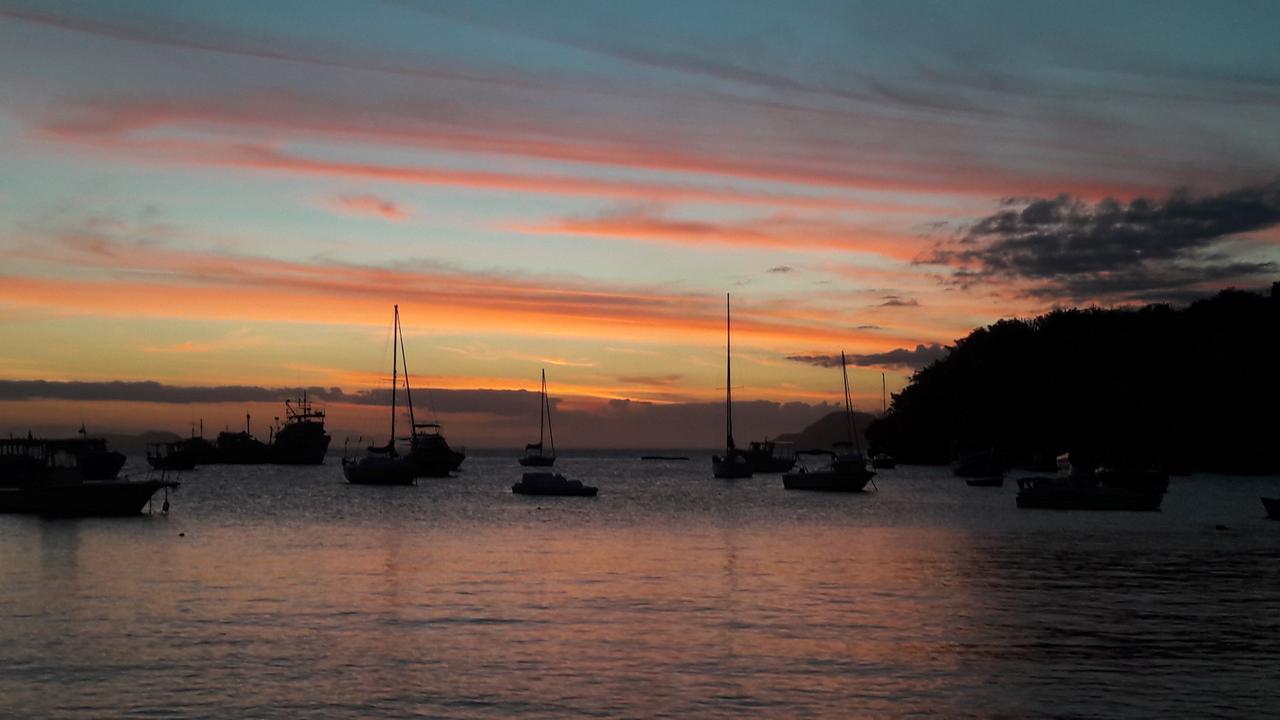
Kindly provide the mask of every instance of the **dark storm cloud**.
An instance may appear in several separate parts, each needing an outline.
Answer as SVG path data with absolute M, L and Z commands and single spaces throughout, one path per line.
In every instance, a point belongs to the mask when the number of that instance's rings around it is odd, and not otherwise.
M 849 365 L 892 367 L 908 369 L 920 369 L 945 356 L 949 348 L 938 343 L 928 345 L 918 344 L 915 349 L 900 348 L 881 353 L 876 353 L 846 356 Z M 789 360 L 825 367 L 837 367 L 841 364 L 839 355 L 810 355 L 796 354 L 787 356 Z
M 1205 281 L 1243 281 L 1280 269 L 1275 262 L 1227 256 L 1220 248 L 1229 239 L 1280 224 L 1280 179 L 1262 186 L 1242 188 L 1214 196 L 1195 197 L 1182 190 L 1161 201 L 1138 197 L 1127 204 L 1106 198 L 1093 206 L 1071 197 L 1007 200 L 1005 208 L 972 224 L 960 238 L 938 246 L 924 261 L 960 267 L 956 279 L 965 284 L 997 277 L 1035 281 L 1040 285 L 1031 294 L 1079 299 L 1109 296 L 1139 299 L 1167 299 Z

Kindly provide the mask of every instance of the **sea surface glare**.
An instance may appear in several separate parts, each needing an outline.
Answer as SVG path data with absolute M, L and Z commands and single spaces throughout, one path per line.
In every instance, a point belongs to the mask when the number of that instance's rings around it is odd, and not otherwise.
M 457 477 L 389 488 L 346 485 L 337 459 L 307 468 L 211 466 L 183 475 L 169 513 L 122 519 L 58 519 L 0 514 L 0 716 L 19 718 L 251 718 L 896 717 L 1275 717 L 1280 715 L 1280 522 L 1265 520 L 1258 495 L 1280 495 L 1280 478 L 1174 477 L 1160 513 L 1018 511 L 1014 488 L 970 488 L 942 468 L 900 467 L 877 475 L 878 491 L 849 496 L 785 491 L 777 474 L 736 481 L 713 480 L 704 453 L 686 462 L 641 460 L 631 452 L 561 458 L 556 470 L 600 488 L 599 498 L 530 498 L 509 492 L 522 471 L 511 456 L 471 457 Z

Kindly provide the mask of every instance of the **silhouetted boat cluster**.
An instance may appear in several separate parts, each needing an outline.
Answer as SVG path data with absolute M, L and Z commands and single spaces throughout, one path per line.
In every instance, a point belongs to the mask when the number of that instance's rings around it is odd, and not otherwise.
M 88 437 L 82 427 L 81 437 L 68 439 L 18 438 L 0 439 L 0 512 L 9 512 L 72 515 L 126 515 L 140 513 L 158 489 L 178 488 L 178 483 L 162 476 L 138 481 L 117 477 L 125 462 L 124 454 L 108 450 L 104 440 Z
M 390 422 L 390 435 L 386 445 L 367 447 L 363 457 L 344 457 L 342 462 L 344 475 L 350 484 L 373 485 L 409 485 L 420 477 L 446 477 L 460 466 L 465 457 L 464 453 L 451 448 L 441 433 L 439 423 L 420 423 L 416 421 L 412 400 L 412 393 L 404 350 L 398 305 L 393 308 L 393 364 Z M 396 431 L 399 372 L 402 367 L 410 424 L 409 437 L 399 438 Z M 400 440 L 408 443 L 408 452 L 402 452 L 397 445 Z
M 0 440 L 0 511 L 81 514 L 137 514 L 160 488 L 167 490 L 179 485 L 165 476 L 138 481 L 118 478 L 126 456 L 108 449 L 105 440 L 89 437 L 82 426 L 79 438 L 57 439 L 33 438 Z M 756 474 L 781 473 L 784 489 L 835 492 L 861 492 L 874 483 L 875 469 L 896 467 L 896 460 L 887 452 L 864 455 L 856 431 L 845 353 L 840 354 L 844 399 L 845 439 L 827 448 L 794 449 L 790 442 L 752 441 L 744 451 L 736 446 L 733 430 L 731 315 L 726 295 L 725 452 L 711 457 L 714 478 L 743 480 Z M 422 477 L 446 477 L 459 468 L 466 454 L 449 446 L 436 422 L 416 421 L 398 306 L 393 307 L 390 431 L 386 444 L 366 446 L 360 455 L 343 454 L 342 466 L 344 478 L 353 485 L 410 485 Z M 329 445 L 324 411 L 313 407 L 304 391 L 297 400 L 286 401 L 285 422 L 272 427 L 268 443 L 253 437 L 248 414 L 244 431 L 220 433 L 215 443 L 193 433 L 190 438 L 147 445 L 147 462 L 158 471 L 186 471 L 203 464 L 322 464 Z M 1152 467 L 1106 467 L 1084 461 L 1073 463 L 1066 453 L 1058 458 L 1056 474 L 1017 477 L 1016 507 L 1033 509 L 1158 511 L 1169 484 L 1169 472 Z M 973 487 L 1002 487 L 1007 473 L 994 447 L 954 448 L 951 470 Z M 511 489 L 514 494 L 553 496 L 595 496 L 599 489 L 551 471 L 529 471 Z M 539 441 L 527 444 L 518 464 L 528 467 L 552 467 L 557 459 L 545 369 L 539 393 Z M 402 377 L 408 415 L 408 435 L 397 435 L 398 398 Z M 1260 498 L 1269 517 L 1280 519 L 1280 498 Z M 1053 472 L 1053 466 L 1037 457 L 1027 467 Z M 687 456 L 645 455 L 642 460 L 688 460 Z M 887 413 L 885 380 L 882 372 L 882 403 Z

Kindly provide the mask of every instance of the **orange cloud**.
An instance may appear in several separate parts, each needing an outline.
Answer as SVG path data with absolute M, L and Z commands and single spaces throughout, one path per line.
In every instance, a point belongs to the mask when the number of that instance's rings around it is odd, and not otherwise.
M 834 251 L 869 253 L 904 261 L 913 260 L 930 242 L 911 235 L 902 235 L 831 220 L 781 215 L 735 222 L 718 222 L 672 219 L 645 209 L 625 209 L 588 218 L 567 218 L 541 225 L 506 225 L 504 229 L 533 234 L 563 234 L 596 237 L 653 240 L 693 246 L 710 244 L 806 251 Z
M 253 257 L 177 251 L 150 245 L 143 251 L 131 244 L 97 238 L 91 251 L 79 245 L 62 245 L 28 253 L 57 268 L 64 277 L 6 277 L 0 288 L 0 301 L 24 307 L 43 307 L 93 315 L 139 315 L 368 325 L 382 323 L 392 302 L 403 305 L 407 326 L 426 322 L 438 332 L 519 332 L 529 334 L 669 342 L 705 343 L 719 337 L 724 325 L 720 295 L 670 293 L 652 288 L 621 288 L 556 277 L 532 278 L 442 271 L 413 271 L 331 263 L 300 263 Z M 736 336 L 744 342 L 787 350 L 797 346 L 856 346 L 863 352 L 892 349 L 908 339 L 852 330 L 827 308 L 760 304 L 743 306 L 735 324 Z M 81 279 L 64 276 L 73 267 L 118 275 L 120 279 Z

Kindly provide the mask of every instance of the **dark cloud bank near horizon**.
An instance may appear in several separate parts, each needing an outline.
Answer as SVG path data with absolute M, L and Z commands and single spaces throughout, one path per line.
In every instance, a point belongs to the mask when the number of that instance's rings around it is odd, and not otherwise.
M 970 225 L 958 238 L 940 244 L 918 263 L 947 265 L 958 268 L 955 278 L 961 285 L 998 278 L 1029 281 L 1036 285 L 1029 294 L 1041 297 L 1059 297 L 1076 301 L 1099 298 L 1126 301 L 1155 302 L 1183 302 L 1205 294 L 1200 287 L 1206 283 L 1254 285 L 1261 276 L 1280 272 L 1280 265 L 1270 259 L 1229 254 L 1224 246 L 1246 234 L 1280 225 L 1280 182 L 1280 178 L 1267 184 L 1236 189 L 1216 195 L 1196 197 L 1185 191 L 1176 191 L 1162 201 L 1139 197 L 1125 204 L 1108 198 L 1092 205 L 1068 196 L 1007 200 L 1005 208 Z
M 714 447 L 723 442 L 724 406 L 721 401 L 665 404 L 615 399 L 592 411 L 556 409 L 555 434 L 569 447 Z M 414 391 L 415 405 L 428 416 L 433 411 L 456 418 L 442 418 L 451 443 L 496 447 L 522 443 L 537 435 L 538 393 L 521 390 L 420 390 Z M 174 405 L 276 403 L 298 396 L 300 388 L 271 388 L 251 386 L 194 387 L 172 386 L 153 381 L 76 382 L 0 380 L 0 401 L 61 400 L 81 402 L 105 401 L 159 403 Z M 740 442 L 799 431 L 839 407 L 835 404 L 794 402 L 784 403 L 757 400 L 734 402 L 735 435 Z M 339 388 L 307 387 L 308 398 L 319 404 L 349 404 L 380 407 L 390 405 L 389 389 L 348 393 Z M 330 411 L 328 428 L 339 448 L 344 436 L 381 430 L 353 427 L 352 421 Z M 186 431 L 182 428 L 147 427 L 151 430 Z M 26 432 L 26 425 L 7 429 L 12 432 Z M 560 399 L 552 398 L 553 407 L 560 405 Z
M 881 353 L 846 355 L 848 366 L 875 366 L 915 370 L 920 369 L 946 356 L 949 348 L 939 343 L 919 344 L 913 349 L 899 348 Z M 788 360 L 829 368 L 839 367 L 841 362 L 840 355 L 814 354 L 794 354 L 786 356 Z

